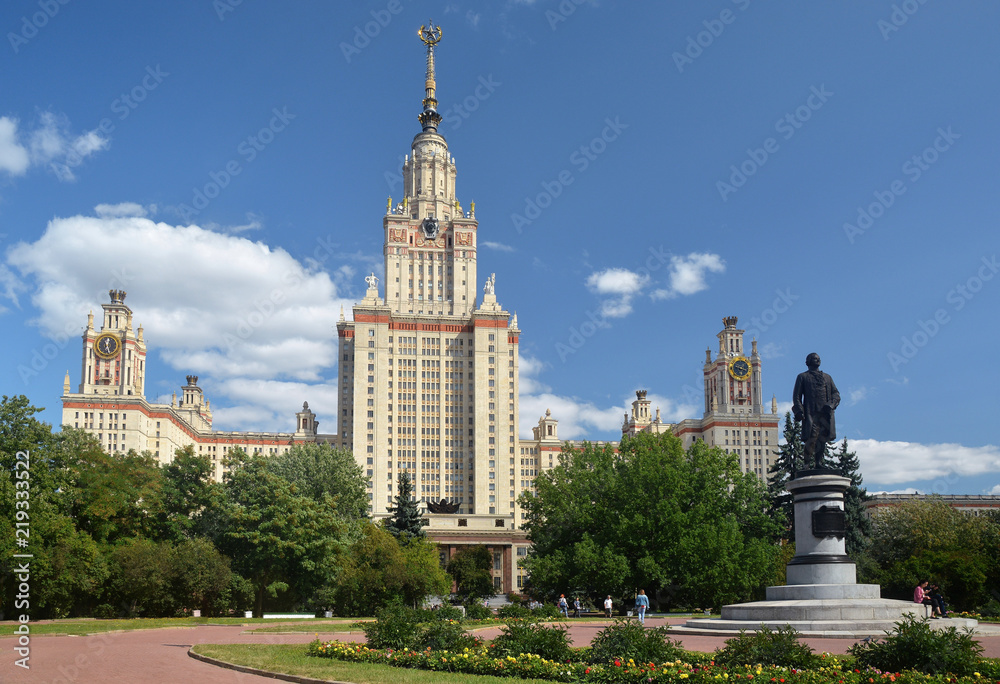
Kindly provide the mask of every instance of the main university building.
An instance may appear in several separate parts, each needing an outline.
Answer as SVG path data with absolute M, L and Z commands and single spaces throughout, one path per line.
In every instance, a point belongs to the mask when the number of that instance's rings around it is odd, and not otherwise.
M 190 445 L 213 463 L 215 479 L 222 479 L 226 453 L 238 447 L 251 454 L 280 455 L 296 444 L 322 442 L 351 450 L 366 476 L 370 515 L 385 518 L 403 472 L 414 481 L 416 498 L 427 506 L 428 536 L 439 544 L 445 559 L 464 545 L 485 544 L 494 554 L 494 585 L 502 592 L 517 591 L 525 580 L 516 562 L 528 549 L 518 495 L 532 491 L 535 476 L 556 464 L 561 447 L 557 420 L 546 410 L 528 440 L 519 438 L 519 329 L 517 319 L 497 301 L 494 274 L 480 281 L 477 275 L 478 224 L 473 203 L 464 211 L 457 195 L 455 162 L 438 127 L 434 54 L 440 28 L 421 28 L 420 35 L 427 47 L 425 93 L 418 132 L 403 166 L 404 196 L 395 206 L 390 199 L 383 220 L 384 278 L 369 275 L 366 296 L 354 306 L 350 321 L 342 313 L 337 328 L 339 344 L 339 434 L 320 434 L 315 415 L 304 402 L 293 433 L 213 431 L 211 406 L 193 374 L 169 404 L 150 403 L 144 393 L 147 348 L 142 326 L 135 327 L 124 291 L 112 290 L 99 327 L 91 313 L 84 334 L 79 387 L 73 393 L 67 371 L 62 397 L 63 423 L 94 434 L 108 452 L 149 451 L 163 463 L 170 463 L 177 449 Z M 686 446 L 700 440 L 738 455 L 743 469 L 764 478 L 778 443 L 779 419 L 773 398 L 765 412 L 761 379 L 761 360 L 754 342 L 748 355 L 736 317 L 726 317 L 716 351 L 706 350 L 704 365 L 704 411 L 701 418 L 666 424 L 641 390 L 621 426 L 623 439 L 640 432 L 674 432 Z

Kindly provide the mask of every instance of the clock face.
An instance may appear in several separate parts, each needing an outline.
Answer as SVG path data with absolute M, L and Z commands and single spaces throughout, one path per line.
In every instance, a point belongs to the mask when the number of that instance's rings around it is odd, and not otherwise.
M 738 357 L 729 364 L 729 372 L 732 377 L 737 380 L 745 380 L 749 378 L 751 373 L 751 365 L 745 357 Z
M 434 217 L 426 217 L 422 223 L 422 229 L 426 238 L 431 239 L 436 238 L 439 230 L 439 221 Z
M 121 343 L 117 336 L 111 333 L 103 333 L 95 340 L 94 349 L 97 356 L 103 359 L 111 359 L 118 355 L 121 348 Z

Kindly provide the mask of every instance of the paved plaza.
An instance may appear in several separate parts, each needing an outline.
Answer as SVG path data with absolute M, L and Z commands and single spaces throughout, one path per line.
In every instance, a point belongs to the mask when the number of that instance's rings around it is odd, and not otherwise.
M 0 639 L 0 649 L 8 655 L 0 673 L 0 681 L 39 684 L 174 684 L 178 682 L 196 682 L 206 684 L 273 684 L 274 679 L 236 672 L 198 661 L 188 656 L 188 649 L 195 644 L 216 643 L 306 644 L 314 638 L 314 632 L 289 634 L 254 633 L 241 626 L 201 626 L 142 630 L 86 636 L 34 636 L 31 642 L 31 670 L 27 671 L 13 665 L 12 638 Z M 607 622 L 569 622 L 570 635 L 575 646 L 587 645 Z M 723 645 L 725 637 L 676 635 L 687 649 L 709 652 Z M 809 639 L 804 639 L 816 652 L 844 653 L 854 641 L 847 639 Z M 1000 629 L 987 627 L 993 633 L 979 637 L 987 656 L 1000 658 Z M 363 633 L 322 633 L 323 623 L 315 625 L 324 639 L 333 638 L 344 641 L 364 641 Z M 648 627 L 682 623 L 686 618 L 651 618 L 646 621 Z M 499 626 L 475 631 L 482 637 L 491 638 L 500 633 Z

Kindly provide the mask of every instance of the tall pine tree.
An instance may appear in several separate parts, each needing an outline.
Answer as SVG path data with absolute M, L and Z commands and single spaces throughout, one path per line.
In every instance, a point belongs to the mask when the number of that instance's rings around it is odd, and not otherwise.
M 784 443 L 779 446 L 777 455 L 768 471 L 768 492 L 771 503 L 771 517 L 785 529 L 784 539 L 794 541 L 794 511 L 791 494 L 786 490 L 785 485 L 804 465 L 804 447 L 801 437 L 801 424 L 792 420 L 791 414 L 786 412 L 783 432 Z
M 428 522 L 422 515 L 413 496 L 414 487 L 406 471 L 400 475 L 395 501 L 395 505 L 387 508 L 391 516 L 385 523 L 385 529 L 402 542 L 415 538 L 425 538 L 425 533 L 423 528 Z
M 851 480 L 851 484 L 845 495 L 846 541 L 846 553 L 853 559 L 857 560 L 868 547 L 871 533 L 871 521 L 866 515 L 864 503 L 870 498 L 865 489 L 861 487 L 863 479 L 859 471 L 860 464 L 855 452 L 849 450 L 846 437 L 841 444 L 839 449 L 834 455 L 834 467 L 838 474 Z

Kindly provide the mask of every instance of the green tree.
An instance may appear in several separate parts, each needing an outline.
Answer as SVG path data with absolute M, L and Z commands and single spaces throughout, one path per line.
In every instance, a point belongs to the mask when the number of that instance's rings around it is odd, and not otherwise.
M 267 460 L 267 470 L 282 477 L 295 486 L 299 495 L 306 496 L 322 504 L 327 496 L 336 508 L 338 515 L 347 519 L 360 520 L 367 518 L 368 502 L 366 491 L 366 483 L 361 466 L 357 464 L 351 452 L 324 444 L 300 444 L 292 447 L 284 454 L 271 457 Z
M 834 455 L 835 469 L 839 475 L 850 479 L 851 483 L 845 494 L 846 546 L 847 555 L 854 559 L 861 558 L 868 547 L 871 531 L 871 522 L 867 514 L 865 503 L 870 497 L 862 486 L 863 478 L 859 471 L 860 464 L 855 452 L 849 450 L 846 437 Z
M 331 588 L 325 604 L 335 606 L 338 614 L 361 616 L 373 615 L 386 606 L 401 601 L 415 607 L 429 595 L 446 593 L 450 589 L 451 579 L 440 567 L 436 545 L 421 538 L 414 538 L 404 544 L 382 527 L 369 523 L 363 526 L 361 535 L 350 547 L 344 569 L 336 584 Z
M 674 435 L 639 435 L 622 441 L 617 452 L 609 446 L 586 445 L 580 451 L 565 446 L 559 465 L 536 478 L 537 496 L 522 496 L 520 502 L 526 513 L 526 528 L 533 546 L 523 565 L 530 571 L 532 585 L 550 596 L 569 590 L 585 594 L 593 600 L 608 594 L 626 596 L 641 588 L 661 603 L 679 602 L 717 606 L 754 597 L 773 573 L 778 556 L 777 539 L 781 530 L 768 515 L 766 488 L 754 475 L 741 472 L 736 457 L 698 441 L 686 452 Z
M 483 545 L 477 545 L 463 548 L 457 551 L 447 563 L 446 570 L 453 579 L 456 586 L 456 593 L 463 602 L 471 602 L 480 600 L 494 595 L 495 591 L 491 571 L 493 564 L 493 557 L 489 550 Z
M 203 531 L 204 519 L 217 504 L 221 495 L 221 488 L 214 480 L 212 463 L 206 456 L 195 455 L 193 446 L 189 445 L 175 451 L 174 459 L 168 464 L 162 466 L 163 474 L 162 496 L 163 502 L 159 524 L 161 537 L 177 542 L 190 538 Z
M 858 567 L 866 569 L 863 581 L 881 584 L 885 596 L 909 600 L 917 582 L 926 579 L 939 583 L 950 603 L 961 609 L 975 609 L 991 599 L 990 590 L 1000 585 L 1000 537 L 995 524 L 989 519 L 964 513 L 953 508 L 942 500 L 933 498 L 922 501 L 911 501 L 878 509 L 873 514 L 871 543 L 866 554 L 872 561 Z
M 332 582 L 339 570 L 347 541 L 347 523 L 337 516 L 330 505 L 318 503 L 310 498 L 297 495 L 294 487 L 287 480 L 268 471 L 265 457 L 255 456 L 244 459 L 238 454 L 235 463 L 240 463 L 227 474 L 224 486 L 225 497 L 219 513 L 217 547 L 229 557 L 236 571 L 254 584 L 256 596 L 255 615 L 262 616 L 265 597 L 292 588 L 299 597 L 308 597 L 319 587 Z
M 170 565 L 172 593 L 181 607 L 187 609 L 199 609 L 206 615 L 210 614 L 230 587 L 233 580 L 229 559 L 221 554 L 208 539 L 201 537 L 182 541 L 174 548 Z
M 794 541 L 794 509 L 791 495 L 786 488 L 786 484 L 798 471 L 803 469 L 804 459 L 804 448 L 801 436 L 801 423 L 792 420 L 791 412 L 786 412 L 783 433 L 784 442 L 779 445 L 777 454 L 768 471 L 767 485 L 772 517 L 785 531 L 783 536 L 787 540 Z
M 75 519 L 78 528 L 88 533 L 99 543 L 112 544 L 121 539 L 136 538 L 158 538 L 164 512 L 163 501 L 164 476 L 158 462 L 150 453 L 136 454 L 133 450 L 126 453 L 107 454 L 94 437 L 74 428 L 64 427 L 54 447 L 54 461 L 63 464 L 63 481 L 59 489 L 61 508 Z
M 124 539 L 110 549 L 108 560 L 111 571 L 107 595 L 111 603 L 120 613 L 130 617 L 171 616 L 177 603 L 171 591 L 173 546 L 168 542 L 159 542 L 143 538 Z
M 392 516 L 386 520 L 385 526 L 388 531 L 399 539 L 422 538 L 426 536 L 423 528 L 427 523 L 421 512 L 413 495 L 414 488 L 408 473 L 404 471 L 399 478 L 394 505 L 387 509 Z

